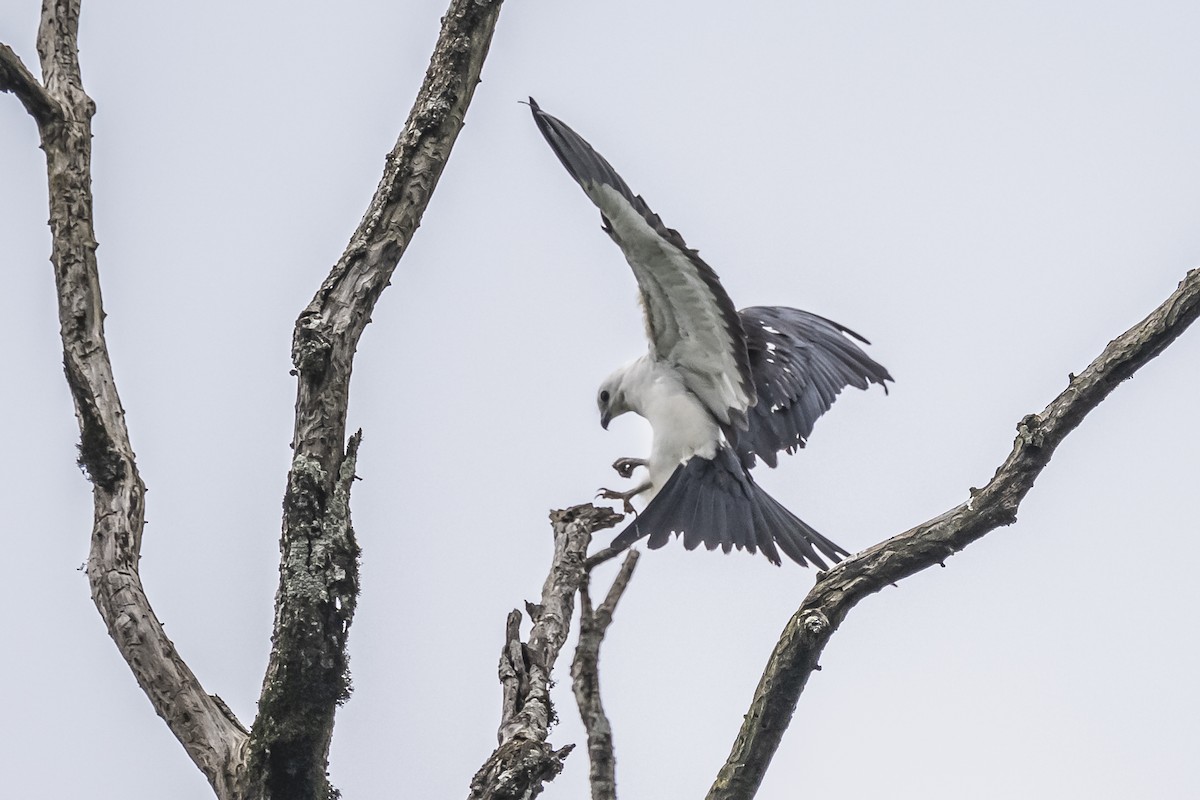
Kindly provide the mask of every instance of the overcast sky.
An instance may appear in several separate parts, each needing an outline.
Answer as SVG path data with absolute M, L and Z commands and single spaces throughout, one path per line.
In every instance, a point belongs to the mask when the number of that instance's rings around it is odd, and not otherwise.
M 494 744 L 500 701 L 496 670 L 506 612 L 537 596 L 551 552 L 547 515 L 618 481 L 608 464 L 647 451 L 649 428 L 630 416 L 601 431 L 593 401 L 600 380 L 645 347 L 633 277 L 588 202 L 543 143 L 520 100 L 530 95 L 586 136 L 718 272 L 736 305 L 793 304 L 860 330 L 897 381 L 891 394 L 850 392 L 818 424 L 809 448 L 759 480 L 803 519 L 853 552 L 947 510 L 985 482 L 1009 451 L 1017 420 L 1044 407 L 1111 339 L 1150 312 L 1200 258 L 1200 6 L 1190 2 L 567 2 L 506 3 L 474 105 L 427 215 L 363 339 L 355 366 L 349 426 L 366 431 L 352 508 L 363 555 L 362 596 L 350 640 L 355 694 L 337 717 L 330 776 L 348 799 L 459 797 Z M 109 346 L 149 499 L 141 574 L 157 614 L 203 685 L 251 722 L 268 652 L 293 398 L 290 329 L 361 217 L 423 74 L 444 7 L 439 0 L 400 3 L 86 3 L 80 39 L 85 85 L 97 103 L 93 184 Z M 1009 528 L 858 606 L 828 647 L 759 795 L 766 800 L 811 796 L 922 798 L 1186 797 L 1200 795 L 1197 477 L 1200 330 L 1194 330 L 1116 391 L 1061 447 Z M 91 489 L 74 465 L 77 428 L 62 374 L 50 264 L 44 165 L 32 122 L 12 96 L 0 96 L 0 260 L 5 288 L 2 491 L 7 588 L 3 773 L 11 797 L 200 800 L 212 792 L 140 692 L 91 605 L 85 576 Z M 813 581 L 813 572 L 742 553 L 685 552 L 679 543 L 645 554 L 602 652 L 602 676 L 623 798 L 702 798 L 730 747 L 772 644 Z M 0 9 L 0 38 L 34 66 L 35 0 L 7 0 Z M 583 741 L 565 669 L 559 670 L 557 745 Z M 580 747 L 545 797 L 585 797 L 587 758 Z

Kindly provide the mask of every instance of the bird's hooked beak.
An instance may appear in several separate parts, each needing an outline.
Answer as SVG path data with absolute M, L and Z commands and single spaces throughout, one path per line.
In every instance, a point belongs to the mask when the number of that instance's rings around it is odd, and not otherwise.
M 601 425 L 604 430 L 607 430 L 612 418 L 612 415 L 610 411 L 607 410 L 601 413 Z

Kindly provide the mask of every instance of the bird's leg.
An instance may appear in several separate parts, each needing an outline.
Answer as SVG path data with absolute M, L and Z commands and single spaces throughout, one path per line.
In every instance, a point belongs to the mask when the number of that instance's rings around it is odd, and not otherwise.
M 623 478 L 630 478 L 635 468 L 642 467 L 646 467 L 648 464 L 647 460 L 636 458 L 620 458 L 613 463 L 613 469 Z
M 651 482 L 648 481 L 630 490 L 623 492 L 619 492 L 605 488 L 601 488 L 595 497 L 611 500 L 622 500 L 624 513 L 635 513 L 635 510 L 631 502 L 631 498 L 651 488 Z

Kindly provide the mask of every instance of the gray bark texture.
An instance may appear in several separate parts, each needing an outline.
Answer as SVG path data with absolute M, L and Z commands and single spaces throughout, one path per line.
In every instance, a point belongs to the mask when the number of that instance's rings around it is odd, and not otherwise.
M 323 800 L 337 795 L 324 774 L 336 708 L 349 694 L 345 646 L 358 592 L 358 554 L 347 503 L 361 434 L 345 439 L 350 372 L 355 349 L 376 302 L 418 226 L 464 121 L 497 21 L 502 0 L 452 0 L 424 81 L 366 214 L 346 250 L 296 324 L 293 356 L 298 382 L 292 464 L 285 494 L 279 583 L 271 654 L 256 719 L 249 733 L 218 697 L 208 695 L 167 637 L 142 588 L 138 567 L 144 523 L 144 485 L 137 469 L 105 342 L 91 191 L 91 120 L 95 107 L 83 88 L 78 57 L 79 0 L 44 0 L 37 39 L 43 80 L 37 81 L 10 47 L 0 43 L 0 91 L 13 92 L 36 122 L 47 161 L 52 248 L 66 376 L 80 429 L 79 462 L 93 485 L 94 521 L 87 571 L 95 603 L 121 653 L 156 710 L 222 799 Z
M 272 650 L 250 743 L 250 768 L 259 781 L 251 796 L 295 800 L 321 800 L 332 793 L 324 774 L 336 708 L 350 694 L 345 647 L 358 593 L 358 549 L 350 522 L 349 499 L 359 434 L 343 449 L 353 356 L 376 303 L 418 227 L 462 125 L 481 72 L 500 9 L 500 1 L 454 0 L 442 21 L 442 29 L 424 81 L 402 133 L 386 161 L 384 175 L 359 226 L 343 254 L 295 325 L 292 354 L 298 380 L 292 462 L 285 496 L 280 572 Z
M 499 671 L 502 693 L 502 709 L 497 748 L 470 781 L 469 800 L 500 800 L 504 798 L 532 798 L 540 794 L 545 783 L 557 776 L 574 745 L 556 749 L 546 741 L 556 717 L 550 698 L 551 673 L 569 633 L 575 595 L 584 581 L 587 550 L 594 532 L 609 527 L 622 519 L 620 514 L 588 504 L 550 513 L 554 539 L 554 553 L 539 603 L 525 605 L 533 625 L 527 642 L 520 639 L 521 612 L 514 610 L 508 615 Z
M 144 592 L 138 569 L 144 522 L 144 485 L 138 472 L 104 337 L 104 315 L 97 268 L 91 185 L 91 121 L 95 107 L 82 86 L 77 46 L 80 0 L 45 1 L 36 40 L 43 79 L 40 84 L 7 46 L 0 47 L 0 88 L 16 93 L 37 123 L 47 164 L 52 252 L 65 373 L 80 430 L 79 463 L 93 484 L 94 520 L 86 569 L 92 597 L 113 639 L 155 709 L 220 796 L 230 796 L 237 781 L 235 766 L 243 760 L 247 736 L 220 700 L 209 696 L 168 639 Z
M 594 611 L 590 595 L 590 569 L 580 587 L 580 623 L 579 638 L 571 668 L 573 693 L 587 734 L 589 765 L 589 781 L 592 800 L 616 800 L 615 752 L 611 725 L 601 702 L 599 667 L 600 648 L 617 606 L 631 579 L 639 557 L 638 551 L 629 551 L 605 598 Z
M 1012 451 L 983 488 L 970 488 L 968 500 L 939 516 L 845 560 L 821 576 L 785 628 L 770 657 L 731 752 L 707 795 L 707 800 L 748 800 L 754 797 L 793 714 L 808 678 L 817 667 L 820 654 L 849 611 L 860 601 L 891 584 L 939 563 L 993 530 L 1014 523 L 1021 502 L 1061 442 L 1108 394 L 1171 344 L 1200 316 L 1200 269 L 1192 269 L 1174 291 L 1154 312 L 1112 341 L 1080 375 L 1070 374 L 1067 387 L 1041 413 L 1028 415 L 1019 422 Z

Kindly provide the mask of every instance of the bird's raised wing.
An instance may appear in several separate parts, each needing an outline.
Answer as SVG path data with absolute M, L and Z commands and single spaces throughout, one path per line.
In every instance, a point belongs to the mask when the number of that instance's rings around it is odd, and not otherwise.
M 750 307 L 740 311 L 758 402 L 749 410 L 748 429 L 738 437 L 735 447 L 745 467 L 754 466 L 756 455 L 775 468 L 779 450 L 793 453 L 804 446 L 816 420 L 829 409 L 842 389 L 848 386 L 866 390 L 872 382 L 887 388 L 885 381 L 893 380 L 887 370 L 868 356 L 850 337 L 869 344 L 867 340 L 840 324 L 810 313 L 786 307 Z
M 530 104 L 537 126 L 562 163 L 601 212 L 604 230 L 620 246 L 639 284 L 651 352 L 658 359 L 676 366 L 687 386 L 722 425 L 731 441 L 746 424 L 746 412 L 756 401 L 745 337 L 739 316 L 714 271 L 684 241 L 678 232 L 666 227 L 640 196 L 635 195 L 610 164 L 566 124 L 546 113 L 530 98 Z

